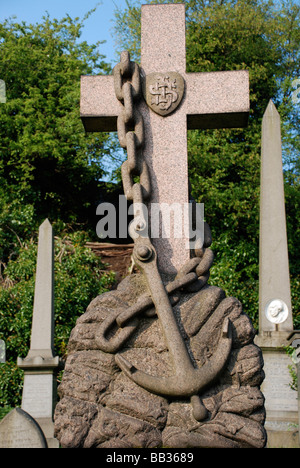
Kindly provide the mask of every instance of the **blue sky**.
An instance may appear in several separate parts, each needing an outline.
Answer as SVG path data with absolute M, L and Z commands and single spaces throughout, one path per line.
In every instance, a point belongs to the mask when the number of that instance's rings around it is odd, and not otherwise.
M 86 13 L 100 3 L 95 12 L 86 20 L 81 39 L 85 40 L 89 43 L 95 43 L 99 40 L 106 40 L 107 42 L 101 46 L 100 52 L 106 55 L 108 62 L 114 63 L 119 60 L 115 53 L 115 42 L 112 33 L 114 14 L 116 7 L 123 9 L 126 5 L 126 0 L 0 0 L 0 22 L 9 17 L 15 15 L 19 22 L 24 21 L 28 23 L 36 23 L 41 21 L 43 15 L 48 11 L 51 18 L 61 19 L 67 13 L 73 18 L 78 17 L 83 18 Z

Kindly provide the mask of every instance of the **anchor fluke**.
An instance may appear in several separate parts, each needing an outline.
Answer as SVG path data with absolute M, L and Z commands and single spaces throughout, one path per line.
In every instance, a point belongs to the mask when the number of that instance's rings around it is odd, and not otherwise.
M 118 354 L 115 356 L 115 360 L 117 364 L 124 372 L 127 376 L 131 378 L 131 377 L 137 370 L 137 368 L 133 365 L 125 358 L 119 354 Z
M 175 368 L 175 375 L 164 378 L 150 375 L 138 369 L 134 366 L 125 358 L 118 353 L 115 357 L 115 361 L 125 374 L 138 385 L 152 393 L 168 397 L 189 397 L 197 395 L 201 392 L 215 380 L 223 369 L 228 359 L 231 350 L 232 342 L 231 322 L 227 317 L 223 324 L 221 336 L 216 350 L 211 358 L 199 369 L 194 368 L 192 365 L 185 369 Z

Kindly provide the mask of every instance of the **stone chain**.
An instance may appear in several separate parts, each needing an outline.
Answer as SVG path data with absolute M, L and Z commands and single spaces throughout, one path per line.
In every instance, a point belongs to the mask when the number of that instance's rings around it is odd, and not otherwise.
M 150 198 L 151 190 L 150 177 L 147 164 L 143 157 L 142 151 L 144 144 L 144 133 L 143 118 L 136 105 L 142 97 L 140 72 L 139 67 L 136 63 L 130 61 L 129 52 L 122 52 L 120 63 L 116 65 L 113 72 L 114 76 L 115 93 L 118 99 L 123 105 L 123 109 L 118 118 L 117 124 L 119 141 L 122 147 L 127 150 L 128 159 L 122 164 L 122 176 L 124 192 L 127 199 L 133 201 L 134 205 L 142 204 Z M 118 311 L 115 316 L 110 316 L 103 321 L 96 335 L 96 341 L 101 350 L 107 352 L 115 352 L 121 348 L 138 326 L 136 317 L 152 308 L 153 312 L 153 299 L 146 293 L 138 299 L 137 303 L 122 312 Z M 196 292 L 203 288 L 209 279 L 209 272 L 214 259 L 213 253 L 209 247 L 211 243 L 211 237 L 209 228 L 206 224 L 206 232 L 203 247 L 194 250 L 194 256 L 178 272 L 175 279 L 166 286 L 166 291 L 173 306 L 181 297 L 173 293 L 181 291 Z M 123 331 L 108 340 L 105 335 L 115 322 Z M 139 214 L 141 222 L 147 224 L 140 209 Z M 139 176 L 141 180 L 135 184 L 133 180 L 134 176 Z M 151 309 L 149 315 L 152 316 Z
M 127 199 L 136 203 L 142 203 L 150 198 L 151 187 L 149 171 L 147 164 L 143 157 L 142 150 L 145 143 L 143 118 L 137 107 L 138 102 L 142 99 L 140 69 L 137 63 L 131 61 L 130 56 L 128 52 L 122 52 L 120 62 L 115 67 L 113 71 L 115 91 L 117 99 L 122 103 L 123 109 L 118 117 L 117 124 L 118 136 L 120 144 L 123 148 L 127 150 L 127 159 L 123 164 L 121 169 L 124 192 Z M 138 176 L 141 181 L 134 183 L 134 176 Z
M 115 92 L 117 98 L 123 106 L 123 110 L 118 117 L 117 124 L 119 142 L 122 147 L 127 150 L 127 159 L 123 164 L 121 169 L 123 186 L 124 192 L 127 200 L 132 201 L 136 205 L 141 205 L 150 198 L 151 192 L 151 184 L 148 166 L 143 156 L 143 150 L 145 139 L 144 133 L 143 116 L 139 111 L 137 105 L 142 98 L 142 89 L 140 69 L 138 64 L 131 61 L 128 51 L 122 52 L 120 61 L 115 67 L 113 71 Z M 204 248 L 195 250 L 195 257 L 186 263 L 178 273 L 177 277 L 181 278 L 192 271 L 196 272 L 198 279 L 194 285 L 189 286 L 189 292 L 199 290 L 208 282 L 210 268 L 213 262 L 213 252 L 208 248 L 211 244 L 211 240 L 204 239 Z M 143 217 L 142 209 L 138 211 L 141 220 L 141 224 L 147 224 Z M 139 182 L 134 183 L 134 175 L 140 178 Z

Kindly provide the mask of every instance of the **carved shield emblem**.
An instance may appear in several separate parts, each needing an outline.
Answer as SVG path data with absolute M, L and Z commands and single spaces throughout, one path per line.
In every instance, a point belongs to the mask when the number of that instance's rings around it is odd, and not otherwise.
M 176 110 L 180 104 L 183 98 L 185 89 L 185 83 L 183 78 L 178 72 L 167 72 L 165 73 L 153 73 L 146 76 L 143 83 L 143 90 L 144 98 L 148 105 L 153 111 L 162 116 L 167 116 Z

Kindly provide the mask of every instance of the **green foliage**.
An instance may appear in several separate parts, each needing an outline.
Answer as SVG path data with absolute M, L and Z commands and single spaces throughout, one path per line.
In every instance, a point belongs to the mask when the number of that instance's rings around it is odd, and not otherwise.
M 297 371 L 294 366 L 290 365 L 288 366 L 291 379 L 290 388 L 295 391 L 298 391 L 298 380 Z
M 9 261 L 2 275 L 0 287 L 0 339 L 5 340 L 7 351 L 7 364 L 0 364 L 0 406 L 14 406 L 20 403 L 22 383 L 22 373 L 16 366 L 17 356 L 26 357 L 29 349 L 33 307 L 37 243 L 36 239 L 32 239 L 27 243 L 23 245 L 17 258 Z M 60 357 L 65 357 L 68 339 L 77 319 L 85 310 L 91 300 L 99 294 L 109 290 L 114 282 L 114 274 L 107 272 L 100 259 L 84 246 L 88 238 L 84 232 L 76 232 L 67 236 L 55 238 L 55 351 Z
M 68 16 L 59 21 L 46 16 L 41 24 L 34 24 L 17 23 L 7 20 L 0 24 L 0 78 L 6 82 L 7 103 L 0 108 L 0 179 L 6 184 L 6 192 L 11 195 L 10 200 L 18 199 L 20 203 L 33 206 L 41 221 L 46 217 L 53 219 L 59 218 L 66 222 L 87 222 L 94 212 L 99 193 L 98 181 L 103 175 L 102 157 L 111 153 L 110 140 L 107 134 L 86 134 L 82 125 L 79 112 L 80 92 L 80 76 L 86 74 L 103 74 L 110 72 L 110 66 L 105 63 L 99 49 L 101 42 L 92 46 L 79 41 L 83 24 L 78 18 L 73 20 Z
M 229 232 L 226 232 L 214 242 L 214 251 L 216 254 L 215 262 L 211 270 L 210 284 L 215 285 L 222 288 L 228 296 L 234 296 L 238 298 L 243 305 L 245 313 L 249 315 L 255 327 L 258 328 L 257 302 L 258 292 L 258 277 L 257 246 L 249 244 L 243 241 L 234 245 Z
M 35 214 L 33 205 L 25 204 L 22 199 L 14 198 L 12 190 L 9 189 L 4 181 L 0 188 L 0 262 L 2 263 L 13 256 L 17 255 L 19 249 L 22 245 L 23 240 L 30 236 L 34 229 L 38 227 L 35 217 Z
M 248 1 L 203 2 L 189 1 L 187 7 L 189 18 L 187 42 L 187 65 L 190 72 L 249 69 L 251 108 L 248 127 L 243 130 L 211 130 L 190 132 L 189 144 L 190 174 L 194 197 L 205 204 L 206 219 L 212 228 L 217 267 L 220 284 L 223 278 L 231 278 L 229 284 L 223 286 L 227 292 L 238 297 L 257 326 L 258 298 L 258 263 L 260 159 L 261 119 L 270 98 L 276 102 L 282 119 L 283 135 L 283 149 L 289 148 L 295 157 L 293 161 L 284 150 L 285 170 L 289 159 L 288 172 L 286 176 L 286 204 L 293 299 L 299 295 L 299 253 L 297 247 L 299 243 L 299 185 L 298 168 L 295 162 L 299 160 L 299 113 L 291 98 L 292 82 L 295 76 L 300 76 L 298 39 L 300 31 L 300 8 L 293 2 L 286 2 L 277 7 L 274 2 Z M 299 300 L 293 300 L 295 325 L 299 322 Z
M 34 293 L 38 227 L 46 217 L 52 220 L 54 231 L 61 234 L 55 241 L 55 351 L 61 358 L 65 356 L 68 339 L 76 320 L 85 310 L 91 299 L 109 289 L 114 281 L 114 275 L 107 272 L 100 259 L 84 246 L 88 238 L 95 229 L 93 222 L 96 205 L 101 193 L 100 180 L 104 172 L 103 159 L 109 157 L 116 143 L 107 135 L 85 133 L 79 114 L 80 76 L 86 74 L 105 74 L 111 71 L 100 52 L 101 42 L 91 46 L 79 40 L 84 21 L 72 19 L 68 16 L 59 21 L 50 19 L 48 14 L 41 24 L 30 25 L 7 20 L 0 24 L 0 78 L 6 82 L 7 102 L 0 107 L 0 337 L 5 341 L 7 362 L 0 365 L 0 405 L 2 409 L 0 417 L 10 408 L 20 405 L 23 373 L 16 365 L 17 357 L 25 357 L 29 351 Z M 86 232 L 79 231 L 79 226 L 85 228 Z M 93 10 L 85 15 L 86 20 Z
M 297 365 L 294 358 L 296 351 L 292 346 L 289 346 L 284 348 L 286 353 L 291 359 L 294 363 L 288 366 L 290 377 L 291 377 L 290 388 L 295 391 L 298 391 L 298 376 Z
M 7 407 L 1 408 L 0 409 L 0 420 L 4 418 L 13 408 L 9 407 L 5 406 Z M 0 376 L 1 374 L 1 366 L 0 368 Z
M 12 408 L 20 406 L 21 402 L 23 385 L 24 372 L 20 370 L 17 366 L 16 362 L 7 361 L 6 363 L 0 365 L 0 419 L 4 417 Z

